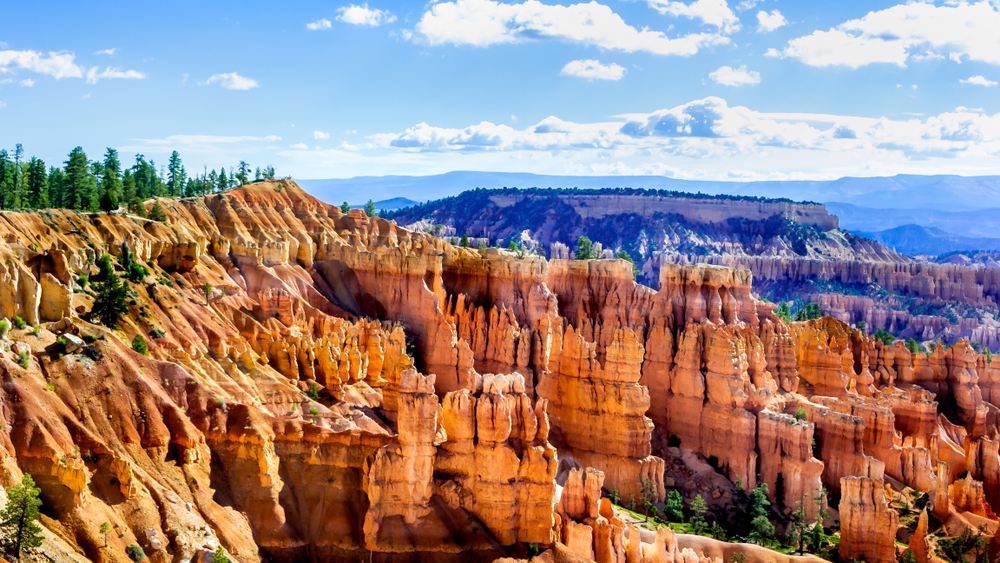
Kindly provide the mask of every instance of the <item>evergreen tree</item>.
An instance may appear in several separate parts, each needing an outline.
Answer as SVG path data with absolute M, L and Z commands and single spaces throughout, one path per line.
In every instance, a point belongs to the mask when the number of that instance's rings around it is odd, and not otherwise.
M 208 173 L 207 178 L 207 183 L 206 187 L 209 192 L 214 190 L 219 184 L 219 180 L 218 175 L 214 169 Z
M 41 529 L 36 522 L 40 515 L 38 507 L 43 503 L 39 498 L 40 491 L 29 474 L 24 474 L 21 483 L 7 488 L 8 503 L 0 513 L 0 544 L 9 551 L 13 553 L 16 558 L 20 559 L 23 551 L 33 549 L 41 546 L 42 540 Z
M 229 185 L 229 181 L 226 176 L 225 169 L 226 168 L 222 168 L 219 176 L 218 177 L 218 188 L 220 192 L 226 190 Z
M 156 221 L 165 222 L 167 219 L 165 212 L 161 204 L 160 200 L 156 200 L 154 204 L 149 213 L 149 218 Z
M 126 301 L 129 289 L 122 282 L 118 275 L 112 270 L 107 276 L 106 281 L 94 284 L 96 296 L 91 315 L 110 328 L 116 328 L 120 320 L 128 311 Z
M 7 209 L 15 205 L 17 200 L 17 195 L 20 189 L 23 171 L 21 166 L 24 152 L 21 144 L 17 143 L 13 154 L 12 173 L 11 181 L 9 186 L 9 190 L 4 194 L 4 199 L 0 204 L 0 208 Z
M 171 197 L 176 197 L 182 194 L 186 179 L 186 172 L 183 167 L 179 153 L 176 150 L 171 153 L 168 166 L 167 187 L 168 192 Z
M 14 163 L 7 150 L 0 150 L 0 209 L 6 209 L 7 196 L 13 189 L 15 172 Z
M 700 494 L 696 494 L 693 500 L 690 502 L 689 507 L 693 515 L 690 521 L 696 534 L 700 534 L 705 527 L 706 523 L 704 516 L 707 511 L 707 505 L 704 499 Z
M 65 176 L 62 168 L 50 167 L 48 182 L 48 186 L 50 205 L 55 208 L 61 208 L 65 207 L 64 198 Z
M 344 201 L 340 207 L 341 212 L 346 215 L 347 214 L 348 214 L 351 208 L 348 202 Z
M 119 156 L 116 150 L 109 147 L 106 152 L 102 166 L 103 172 L 101 187 L 100 208 L 106 211 L 117 209 L 120 200 L 123 194 L 123 186 Z
M 78 210 L 85 209 L 89 202 L 91 195 L 90 190 L 94 182 L 86 155 L 81 147 L 76 147 L 71 151 L 65 164 L 65 173 L 66 179 L 64 187 L 63 204 L 66 208 Z
M 220 545 L 213 554 L 212 557 L 211 563 L 229 563 L 229 559 L 228 559 L 222 546 Z
M 43 209 L 49 207 L 49 192 L 48 177 L 45 164 L 41 159 L 33 157 L 29 163 L 28 172 L 26 180 L 27 186 L 27 200 L 24 206 L 35 209 Z
M 665 517 L 670 521 L 675 522 L 680 522 L 683 518 L 683 500 L 681 494 L 676 490 L 672 490 L 668 495 L 665 505 L 664 512 Z
M 575 260 L 590 260 L 596 258 L 594 253 L 592 241 L 586 236 L 579 237 L 575 251 Z
M 469 240 L 466 234 L 463 234 L 460 240 L 460 246 L 464 248 L 468 248 L 469 246 Z
M 378 217 L 378 212 L 374 203 L 370 198 L 366 204 L 365 203 L 364 210 L 368 217 Z
M 260 167 L 256 167 L 255 170 L 255 174 L 254 181 L 256 182 L 261 180 L 262 178 L 262 173 Z
M 239 185 L 245 185 L 249 183 L 248 178 L 250 168 L 247 162 L 241 160 L 239 163 L 238 170 L 236 177 L 239 182 Z
M 143 355 L 148 355 L 148 347 L 145 339 L 142 334 L 136 334 L 132 341 L 132 349 L 137 352 Z
M 104 539 L 104 546 L 107 547 L 107 541 L 108 535 L 111 530 L 110 524 L 105 521 L 100 526 L 99 531 L 102 535 Z

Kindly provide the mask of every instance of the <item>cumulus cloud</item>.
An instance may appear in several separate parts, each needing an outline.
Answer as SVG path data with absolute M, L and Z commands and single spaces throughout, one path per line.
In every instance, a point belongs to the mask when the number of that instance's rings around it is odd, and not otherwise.
M 324 17 L 319 20 L 306 24 L 307 29 L 312 30 L 319 30 L 328 29 L 332 27 L 332 22 Z
M 666 0 L 647 0 L 650 6 L 657 10 L 662 14 L 667 14 L 701 20 L 705 24 L 712 25 L 726 33 L 730 33 L 739 30 L 739 19 L 729 7 L 726 0 L 697 0 L 689 4 L 683 2 Z
M 626 72 L 625 68 L 615 63 L 608 65 L 603 65 L 597 60 L 589 60 L 576 60 L 568 63 L 562 68 L 560 75 L 581 77 L 590 80 L 609 80 L 616 81 L 621 79 Z
M 118 48 L 112 48 L 110 49 L 106 49 L 97 51 L 93 54 L 98 55 L 114 55 L 117 49 Z
M 75 55 L 67 52 L 50 52 L 45 54 L 30 50 L 19 51 L 13 50 L 0 50 L 0 75 L 19 69 L 50 76 L 57 79 L 68 78 L 82 78 L 84 69 L 74 63 Z
M 217 83 L 224 88 L 232 90 L 248 90 L 260 86 L 256 80 L 240 76 L 235 72 L 230 73 L 223 73 L 212 75 L 207 81 L 198 84 L 203 85 L 208 85 Z
M 861 18 L 848 21 L 827 31 L 818 30 L 809 35 L 791 40 L 783 50 L 771 53 L 782 57 L 793 58 L 812 66 L 844 66 L 854 68 L 877 63 L 885 63 L 905 67 L 909 60 L 919 61 L 946 56 L 957 63 L 964 57 L 973 61 L 1000 65 L 1000 35 L 996 31 L 1000 26 L 1000 7 L 987 0 L 974 3 L 958 2 L 939 6 L 925 2 L 911 2 L 872 12 Z
M 748 71 L 745 64 L 737 69 L 727 66 L 723 66 L 708 75 L 717 83 L 726 86 L 738 86 L 759 84 L 760 80 L 760 74 L 756 71 Z
M 328 140 L 330 137 L 330 132 L 314 131 L 313 134 L 314 139 L 319 140 Z
M 290 148 L 300 150 L 306 150 L 310 147 L 304 143 L 298 143 L 296 144 L 290 145 Z
M 961 79 L 960 83 L 966 84 L 977 85 L 988 87 L 996 86 L 998 82 L 990 80 L 981 75 L 977 75 L 971 77 L 967 79 Z
M 377 26 L 394 22 L 396 20 L 396 16 L 385 10 L 375 9 L 369 8 L 367 3 L 361 6 L 353 4 L 347 7 L 342 7 L 337 10 L 339 14 L 336 19 L 342 22 L 356 25 Z
M 783 26 L 787 25 L 787 21 L 778 9 L 770 12 L 759 11 L 757 15 L 758 23 L 758 33 L 769 33 Z
M 694 158 L 708 158 L 761 155 L 777 149 L 840 158 L 844 155 L 891 155 L 906 160 L 969 157 L 995 158 L 1000 155 L 1000 113 L 991 115 L 961 107 L 953 111 L 920 119 L 897 120 L 839 115 L 758 112 L 742 106 L 729 106 L 723 98 L 710 97 L 652 113 L 621 116 L 617 121 L 584 124 L 565 121 L 553 116 L 524 129 L 484 122 L 464 128 L 443 128 L 421 123 L 402 132 L 372 135 L 364 148 L 397 150 L 409 153 L 481 153 L 546 151 L 550 153 L 562 151 L 626 151 Z
M 32 79 L 24 79 L 19 81 L 19 84 L 25 87 L 32 87 L 35 83 L 36 82 Z
M 86 83 L 91 84 L 96 84 L 101 79 L 142 79 L 146 78 L 146 74 L 133 70 L 126 70 L 124 71 L 119 68 L 114 68 L 108 67 L 104 70 L 99 72 L 97 67 L 93 67 L 88 70 Z
M 435 4 L 424 13 L 414 29 L 413 39 L 434 46 L 446 44 L 486 47 L 494 44 L 515 43 L 533 40 L 553 40 L 628 52 L 646 52 L 655 54 L 690 56 L 706 46 L 729 43 L 729 38 L 718 33 L 694 33 L 671 39 L 662 32 L 635 28 L 625 23 L 623 19 L 609 7 L 593 1 L 587 4 L 573 4 L 568 6 L 543 4 L 536 0 L 528 0 L 519 4 L 507 4 L 491 0 L 455 0 Z

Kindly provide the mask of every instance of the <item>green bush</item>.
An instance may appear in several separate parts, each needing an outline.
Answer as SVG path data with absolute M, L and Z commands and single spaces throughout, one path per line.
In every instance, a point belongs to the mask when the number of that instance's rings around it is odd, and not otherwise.
M 85 275 L 84 276 L 80 276 L 76 279 L 81 288 L 86 288 L 89 282 L 89 277 Z
M 126 552 L 129 557 L 134 562 L 138 563 L 146 558 L 145 554 L 141 547 L 137 543 L 133 543 L 126 547 Z
M 150 336 L 155 339 L 159 339 L 165 337 L 165 332 L 161 329 L 157 328 L 150 331 Z
M 11 325 L 9 321 L 5 317 L 5 319 L 0 320 L 0 338 L 3 338 L 9 330 Z
M 808 421 L 808 415 L 806 411 L 803 407 L 799 406 L 796 411 L 794 415 L 794 419 L 801 421 Z
M 132 342 L 132 349 L 137 352 L 144 355 L 148 355 L 148 349 L 146 341 L 144 337 L 140 334 L 136 334 Z
M 24 329 L 27 325 L 27 323 L 19 316 L 15 316 L 14 319 L 14 324 L 17 329 Z
M 312 415 L 317 415 L 319 414 L 319 410 L 315 407 L 311 407 L 309 410 L 309 414 Z

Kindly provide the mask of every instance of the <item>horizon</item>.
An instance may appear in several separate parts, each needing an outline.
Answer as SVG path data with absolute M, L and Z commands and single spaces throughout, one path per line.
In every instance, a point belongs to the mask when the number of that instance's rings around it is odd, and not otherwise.
M 993 93 L 998 84 L 1000 8 L 988 2 L 863 2 L 822 3 L 743 0 L 596 2 L 453 0 L 423 4 L 389 1 L 327 5 L 310 1 L 278 6 L 180 3 L 166 9 L 152 4 L 97 11 L 67 3 L 55 11 L 24 3 L 9 7 L 12 21 L 28 22 L 0 35 L 0 119 L 5 149 L 22 142 L 27 153 L 55 166 L 78 144 L 92 160 L 114 147 L 127 165 L 138 153 L 162 166 L 176 149 L 191 174 L 244 161 L 301 179 L 437 175 L 457 170 L 591 176 L 642 176 L 713 181 L 827 180 L 905 175 L 1000 175 L 1000 102 Z M 154 20 L 184 33 L 148 35 L 143 22 Z

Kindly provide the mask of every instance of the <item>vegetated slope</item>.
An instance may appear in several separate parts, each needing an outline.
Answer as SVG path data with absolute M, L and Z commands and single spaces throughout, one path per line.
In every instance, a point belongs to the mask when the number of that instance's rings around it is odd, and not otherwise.
M 1000 395 L 1000 358 L 990 365 L 966 343 L 924 354 L 886 345 L 833 318 L 786 324 L 753 295 L 748 273 L 714 266 L 661 266 L 659 292 L 633 283 L 631 265 L 622 260 L 549 260 L 497 250 L 461 248 L 354 210 L 345 215 L 286 182 L 266 182 L 196 199 L 161 200 L 166 220 L 64 211 L 5 214 L 0 233 L 0 314 L 19 321 L 1 340 L 0 481 L 9 484 L 30 472 L 41 489 L 47 526 L 69 550 L 95 561 L 125 561 L 127 545 L 156 562 L 206 558 L 218 545 L 238 561 L 489 561 L 551 548 L 545 559 L 609 562 L 818 561 L 716 539 L 754 538 L 775 547 L 797 523 L 811 526 L 809 551 L 828 557 L 894 563 L 896 533 L 946 536 L 995 518 L 985 505 L 1000 488 L 995 422 L 985 415 Z M 118 330 L 93 322 L 91 311 L 115 276 L 123 277 L 128 296 Z M 683 535 L 634 513 L 660 514 L 680 492 L 704 500 L 705 513 L 671 515 L 702 536 Z M 934 490 L 934 521 L 929 528 L 890 507 Z M 839 508 L 839 521 L 825 516 L 827 506 Z M 99 270 L 105 252 L 115 259 Z
M 964 337 L 994 349 L 1000 348 L 1000 309 L 1000 271 L 938 265 L 911 259 L 884 245 L 836 228 L 838 223 L 822 205 L 781 200 L 628 189 L 580 190 L 471 190 L 458 195 L 385 214 L 392 220 L 458 241 L 466 233 L 474 247 L 481 243 L 507 247 L 512 240 L 524 250 L 554 258 L 570 258 L 578 237 L 585 236 L 600 244 L 606 258 L 625 250 L 636 261 L 637 281 L 657 288 L 659 265 L 669 262 L 681 264 L 710 263 L 752 270 L 760 295 L 774 301 L 791 301 L 795 311 L 811 301 L 820 303 L 825 313 L 851 323 L 864 321 L 871 330 L 884 329 L 902 337 L 928 341 L 940 338 L 951 344 Z
M 975 238 L 958 236 L 937 228 L 909 224 L 890 229 L 872 232 L 853 231 L 859 236 L 877 241 L 903 254 L 910 255 L 938 255 L 958 251 L 981 250 L 1000 250 L 1000 238 Z

